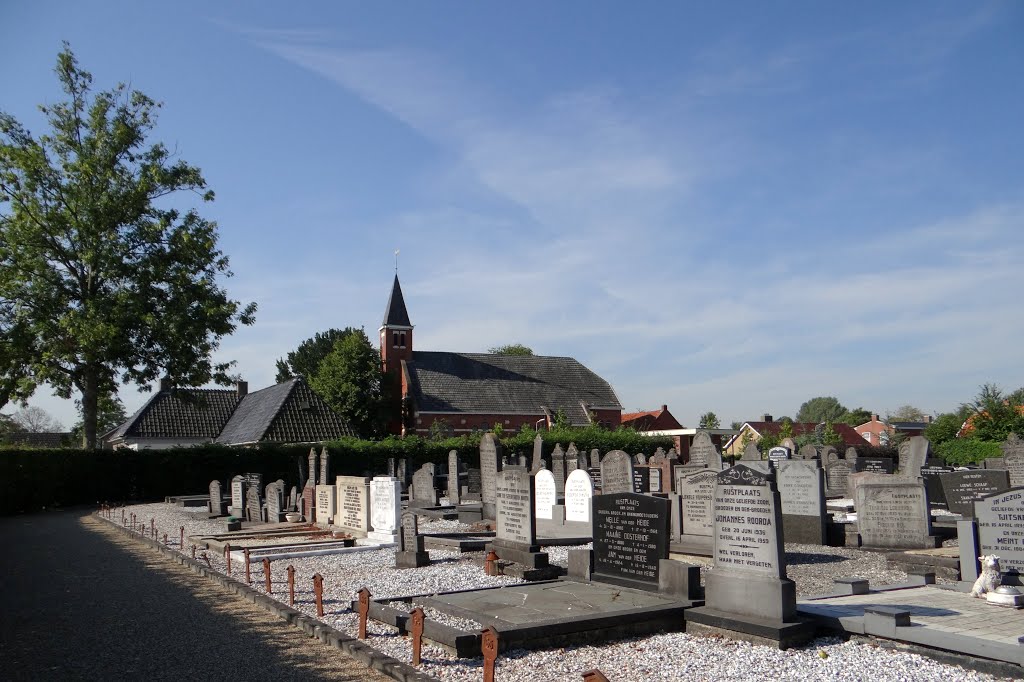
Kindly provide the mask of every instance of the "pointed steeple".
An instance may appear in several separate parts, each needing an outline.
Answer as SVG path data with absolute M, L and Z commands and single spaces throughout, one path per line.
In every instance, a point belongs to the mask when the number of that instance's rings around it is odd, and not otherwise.
M 396 273 L 391 294 L 389 298 L 382 327 L 412 327 L 404 300 L 397 273 Z

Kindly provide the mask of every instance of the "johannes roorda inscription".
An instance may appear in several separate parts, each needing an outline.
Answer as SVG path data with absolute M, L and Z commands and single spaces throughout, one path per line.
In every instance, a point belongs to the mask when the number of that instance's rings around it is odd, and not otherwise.
M 743 465 L 737 465 L 717 475 L 714 503 L 714 568 L 758 574 L 776 578 L 786 578 L 784 555 L 782 554 L 780 516 L 777 492 L 773 491 L 768 477 Z

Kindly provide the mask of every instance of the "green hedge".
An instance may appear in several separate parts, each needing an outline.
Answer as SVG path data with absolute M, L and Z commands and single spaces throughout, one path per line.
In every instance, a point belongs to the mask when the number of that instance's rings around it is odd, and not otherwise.
M 217 479 L 226 484 L 232 476 L 247 472 L 259 472 L 267 482 L 281 478 L 289 485 L 298 485 L 304 474 L 310 446 L 270 446 L 251 449 L 207 445 L 163 450 L 140 450 L 92 451 L 72 449 L 0 449 L 0 514 L 24 513 L 50 508 L 107 502 L 162 500 L 165 496 L 206 493 L 210 480 Z M 388 457 L 409 459 L 410 471 L 426 461 L 446 465 L 448 452 L 454 449 L 471 467 L 477 463 L 480 433 L 442 440 L 431 440 L 413 437 L 368 441 L 348 438 L 326 444 L 331 456 L 331 475 L 375 475 L 386 471 Z M 596 447 L 603 453 L 616 449 L 651 454 L 659 445 L 667 450 L 672 444 L 669 438 L 649 438 L 628 430 L 610 431 L 590 428 L 543 432 L 545 456 L 549 456 L 558 441 L 565 449 L 573 440 L 582 452 Z M 520 452 L 531 457 L 534 432 L 503 439 L 506 454 Z
M 992 457 L 1002 457 L 1003 453 L 1000 447 L 1000 443 L 984 441 L 972 438 L 957 438 L 937 445 L 934 449 L 935 453 L 943 458 L 948 465 L 955 465 L 981 464 L 983 460 Z

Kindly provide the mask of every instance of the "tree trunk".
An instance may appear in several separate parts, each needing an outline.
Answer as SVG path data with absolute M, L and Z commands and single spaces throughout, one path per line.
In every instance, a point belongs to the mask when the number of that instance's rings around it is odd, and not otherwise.
M 99 388 L 98 374 L 95 369 L 88 367 L 83 371 L 82 392 L 83 443 L 83 449 L 91 450 L 97 448 L 97 424 Z

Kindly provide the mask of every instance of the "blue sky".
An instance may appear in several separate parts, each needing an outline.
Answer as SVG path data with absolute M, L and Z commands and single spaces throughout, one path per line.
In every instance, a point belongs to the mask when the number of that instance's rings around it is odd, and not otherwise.
M 1024 250 L 1024 5 L 1014 2 L 468 3 L 35 2 L 6 2 L 0 10 L 0 106 L 38 132 L 37 104 L 60 96 L 52 69 L 63 39 L 103 89 L 121 80 L 165 103 L 155 135 L 201 169 L 218 198 L 202 212 L 216 221 L 235 276 L 225 283 L 234 299 L 258 302 L 257 323 L 225 340 L 220 351 L 256 389 L 273 383 L 275 361 L 313 333 L 332 327 L 363 326 L 375 340 L 400 248 L 400 275 L 419 349 L 479 352 L 503 343 L 524 342 L 540 354 L 574 356 L 613 384 L 627 412 L 666 404 L 686 426 L 711 409 L 725 422 L 794 413 L 805 399 L 824 394 L 883 414 L 907 403 L 937 414 L 973 397 L 985 381 L 1011 390 L 1024 385 L 1020 275 Z M 42 389 L 33 401 L 71 426 L 75 409 Z M 130 388 L 121 394 L 130 412 L 147 399 Z

